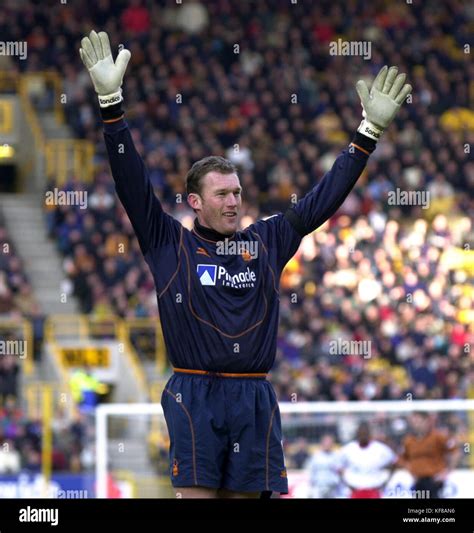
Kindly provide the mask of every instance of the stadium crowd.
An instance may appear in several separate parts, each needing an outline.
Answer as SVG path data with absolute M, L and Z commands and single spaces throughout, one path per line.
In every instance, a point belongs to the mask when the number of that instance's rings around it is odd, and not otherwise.
M 42 442 L 43 424 L 41 419 L 27 415 L 13 397 L 9 397 L 0 408 L 0 475 L 17 474 L 21 472 L 34 473 L 42 473 Z M 92 428 L 88 428 L 84 415 L 78 412 L 72 422 L 67 416 L 56 416 L 52 423 L 53 440 L 52 463 L 52 470 L 56 472 L 66 471 L 71 472 L 83 472 L 92 468 L 93 462 L 90 434 Z
M 146 162 L 153 185 L 165 208 L 189 227 L 194 217 L 184 201 L 184 176 L 193 161 L 211 153 L 225 154 L 237 164 L 244 191 L 243 225 L 286 208 L 291 198 L 299 198 L 312 188 L 350 139 L 360 119 L 360 105 L 352 82 L 360 75 L 372 76 L 382 64 L 398 64 L 414 82 L 413 103 L 405 106 L 369 161 L 366 172 L 334 218 L 316 233 L 307 237 L 282 277 L 281 319 L 277 360 L 272 379 L 281 399 L 323 400 L 398 399 L 409 393 L 416 398 L 466 398 L 472 377 L 472 287 L 472 229 L 474 165 L 464 147 L 473 135 L 472 122 L 460 124 L 452 108 L 468 107 L 468 78 L 472 69 L 461 49 L 471 15 L 460 3 L 441 4 L 434 9 L 378 3 L 358 11 L 356 2 L 348 2 L 343 14 L 337 3 L 282 5 L 273 13 L 269 2 L 242 4 L 237 10 L 225 1 L 192 4 L 194 17 L 186 17 L 180 8 L 134 1 L 121 15 L 112 15 L 108 1 L 92 6 L 90 27 L 107 29 L 115 43 L 122 42 L 132 51 L 131 67 L 124 81 L 125 108 L 137 148 Z M 152 279 L 141 257 L 129 221 L 115 195 L 105 156 L 98 111 L 88 76 L 66 42 L 60 41 L 52 66 L 65 73 L 68 100 L 67 115 L 78 134 L 98 145 L 96 182 L 87 186 L 74 177 L 66 188 L 89 188 L 90 200 L 87 211 L 60 205 L 48 214 L 51 233 L 56 239 L 85 312 L 99 313 L 116 312 L 122 316 L 157 316 Z M 349 39 L 366 22 L 364 37 L 374 43 L 371 61 L 328 55 L 328 43 L 342 33 Z M 333 354 L 330 349 L 332 339 L 370 341 L 371 353 Z M 426 202 L 390 201 L 396 191 L 427 191 Z M 76 43 L 87 25 L 65 20 L 65 41 Z M 405 37 L 413 27 L 422 29 L 408 46 Z M 438 27 L 441 20 L 447 39 L 441 40 Z M 242 47 L 234 54 L 234 42 Z
M 142 257 L 129 220 L 116 197 L 106 157 L 97 100 L 78 53 L 80 39 L 93 28 L 109 32 L 114 49 L 122 42 L 133 54 L 123 87 L 127 120 L 154 187 L 165 209 L 189 227 L 195 217 L 185 203 L 184 176 L 194 161 L 210 154 L 224 154 L 238 166 L 244 197 L 242 226 L 284 209 L 311 189 L 349 142 L 361 119 L 361 108 L 354 84 L 361 77 L 372 78 L 383 64 L 396 64 L 413 85 L 413 100 L 403 106 L 394 123 L 384 135 L 353 192 L 331 220 L 304 241 L 282 276 L 278 355 L 271 378 L 280 400 L 364 400 L 414 398 L 466 398 L 474 378 L 471 348 L 473 342 L 472 275 L 474 163 L 467 148 L 474 141 L 474 116 L 468 109 L 474 67 L 463 47 L 468 42 L 474 11 L 461 1 L 404 4 L 377 0 L 360 8 L 360 2 L 259 1 L 238 3 L 227 0 L 183 3 L 99 0 L 64 6 L 56 2 L 7 3 L 0 16 L 0 29 L 5 39 L 27 39 L 29 59 L 18 67 L 24 71 L 54 69 L 64 78 L 65 114 L 76 135 L 95 143 L 97 173 L 93 183 L 83 183 L 80 176 L 71 176 L 66 190 L 89 190 L 88 209 L 65 205 L 44 209 L 50 233 L 57 243 L 83 312 L 97 314 L 116 313 L 123 317 L 158 316 L 153 281 Z M 328 46 L 339 38 L 372 43 L 370 61 L 358 56 L 330 55 Z M 369 341 L 370 352 L 333 353 L 331 342 L 335 340 Z M 24 286 L 0 271 L 0 290 L 13 295 Z M 403 202 L 396 191 L 418 191 L 429 193 L 415 202 Z M 15 260 L 9 259 L 8 268 L 15 270 Z
M 8 234 L 2 215 L 0 214 L 0 316 L 14 318 L 18 318 L 30 313 L 38 310 L 38 306 L 30 283 L 24 271 L 22 261 L 17 252 Z

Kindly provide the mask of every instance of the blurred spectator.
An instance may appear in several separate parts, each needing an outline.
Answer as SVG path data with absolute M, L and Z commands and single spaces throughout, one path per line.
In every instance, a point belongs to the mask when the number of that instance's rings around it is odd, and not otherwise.
M 336 496 L 338 487 L 340 483 L 340 478 L 338 473 L 337 454 L 334 448 L 335 440 L 332 434 L 324 434 L 321 439 L 320 446 L 318 450 L 314 453 L 306 463 L 305 468 L 308 472 L 310 488 L 309 498 L 332 498 Z
M 89 26 L 109 31 L 114 55 L 120 42 L 132 50 L 132 57 L 123 86 L 126 115 L 138 151 L 146 162 L 154 188 L 166 211 L 189 226 L 194 216 L 184 202 L 184 176 L 194 161 L 212 153 L 230 156 L 237 163 L 244 192 L 243 220 L 246 224 L 284 209 L 311 189 L 349 141 L 361 118 L 360 103 L 353 84 L 361 77 L 372 79 L 382 64 L 397 64 L 414 86 L 412 103 L 405 105 L 369 160 L 366 170 L 338 213 L 319 230 L 305 238 L 297 254 L 288 264 L 280 283 L 281 321 L 276 362 L 272 375 L 279 400 L 392 400 L 404 398 L 467 398 L 473 357 L 467 349 L 473 343 L 472 276 L 474 166 L 465 147 L 472 145 L 473 125 L 469 94 L 472 67 L 469 54 L 462 53 L 473 15 L 461 0 L 430 5 L 375 3 L 368 11 L 353 3 L 342 6 L 329 0 L 275 6 L 270 0 L 260 0 L 256 5 L 223 1 L 170 3 L 137 1 L 120 3 L 102 0 L 87 4 Z M 77 136 L 91 140 L 97 148 L 95 183 L 84 184 L 73 175 L 64 188 L 88 190 L 90 203 L 86 210 L 68 206 L 48 206 L 46 214 L 51 235 L 56 241 L 83 312 L 102 315 L 113 311 L 122 317 L 158 317 L 154 283 L 142 257 L 131 224 L 116 197 L 107 162 L 95 93 L 76 50 L 83 35 L 83 2 L 62 6 L 52 3 L 46 11 L 39 5 L 12 4 L 2 26 L 6 41 L 25 35 L 32 50 L 18 68 L 27 72 L 50 69 L 61 74 L 67 89 L 66 117 Z M 0 315 L 33 306 L 20 261 L 0 249 Z M 363 26 L 374 45 L 370 62 L 359 56 L 329 55 L 329 45 L 336 35 L 348 34 Z M 338 339 L 370 342 L 371 353 L 330 354 L 330 342 Z M 428 205 L 389 202 L 389 195 L 397 190 L 430 192 Z M 7 241 L 0 222 L 0 245 Z
M 414 479 L 413 490 L 422 495 L 421 497 L 436 499 L 442 497 L 442 491 L 447 475 L 455 466 L 459 460 L 460 455 L 455 441 L 443 432 L 434 428 L 433 421 L 429 412 L 420 412 L 412 414 L 411 421 L 411 434 L 404 439 L 400 462 L 412 475 Z
M 106 384 L 100 382 L 92 373 L 88 368 L 78 368 L 72 372 L 70 380 L 70 387 L 74 402 L 77 404 L 81 412 L 87 413 L 91 413 L 100 402 L 100 398 L 107 392 L 108 388 Z
M 16 400 L 18 395 L 18 384 L 19 366 L 15 355 L 0 355 L 0 406 L 6 404 L 9 398 Z
M 15 449 L 14 442 L 10 439 L 6 439 L 2 442 L 0 438 L 0 474 L 3 475 L 16 474 L 20 471 L 21 465 L 21 457 L 19 452 Z
M 338 453 L 338 461 L 342 479 L 351 491 L 351 498 L 380 498 L 382 489 L 387 483 L 396 466 L 397 456 L 387 445 L 371 438 L 371 431 L 368 422 L 361 422 L 357 430 L 356 439 L 346 444 Z

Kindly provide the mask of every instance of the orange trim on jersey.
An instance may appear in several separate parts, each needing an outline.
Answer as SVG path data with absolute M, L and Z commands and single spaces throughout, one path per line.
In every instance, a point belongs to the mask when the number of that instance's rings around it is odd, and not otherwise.
M 267 434 L 266 451 L 266 490 L 270 490 L 269 485 L 270 487 L 269 480 L 269 451 L 270 443 L 271 429 L 272 429 L 275 412 L 278 406 L 278 403 L 276 403 L 272 411 L 271 415 Z
M 183 405 L 182 401 L 178 401 L 177 397 L 168 389 L 165 388 L 164 391 L 172 397 L 181 407 L 184 411 L 189 421 L 191 435 L 192 453 L 193 470 L 194 484 L 198 485 L 197 473 L 196 458 L 196 450 L 195 435 L 193 423 L 192 418 L 187 408 Z
M 123 115 L 118 118 L 106 120 L 103 120 L 104 123 L 112 123 L 116 122 L 120 120 L 125 116 Z
M 198 375 L 215 376 L 219 377 L 232 378 L 253 378 L 257 377 L 262 378 L 266 378 L 267 374 L 265 373 L 233 373 L 219 372 L 207 371 L 203 370 L 191 369 L 173 368 L 173 372 L 182 373 Z
M 159 300 L 167 290 L 171 284 L 173 280 L 177 274 L 181 266 L 181 253 L 180 253 L 182 245 L 183 237 L 183 226 L 181 226 L 180 233 L 180 240 L 178 250 L 178 262 L 177 267 L 174 273 L 162 291 L 158 296 Z
M 273 279 L 273 284 L 274 290 L 279 297 L 279 291 L 277 290 L 276 283 L 276 277 L 272 267 L 270 263 L 270 261 L 268 261 L 268 267 L 272 275 Z M 252 231 L 249 232 L 251 233 L 257 237 L 261 243 L 264 250 L 268 258 L 268 251 L 264 243 L 262 238 L 256 233 Z
M 367 155 L 370 155 L 370 152 L 369 152 L 358 145 L 354 143 L 349 144 L 352 146 L 353 146 L 361 151 Z
M 207 251 L 203 248 L 202 247 L 198 247 L 196 251 L 196 254 L 199 254 L 204 255 L 210 258 L 212 258 L 211 257 Z

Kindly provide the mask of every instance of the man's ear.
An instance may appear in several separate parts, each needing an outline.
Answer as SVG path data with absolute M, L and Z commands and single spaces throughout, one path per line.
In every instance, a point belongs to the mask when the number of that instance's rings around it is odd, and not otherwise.
M 196 193 L 190 193 L 187 198 L 187 201 L 191 208 L 195 211 L 200 210 L 202 206 L 202 201 L 200 196 Z

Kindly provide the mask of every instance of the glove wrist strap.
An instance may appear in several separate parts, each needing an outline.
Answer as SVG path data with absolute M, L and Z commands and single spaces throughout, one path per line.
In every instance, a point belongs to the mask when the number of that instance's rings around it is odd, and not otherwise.
M 110 95 L 99 95 L 98 94 L 99 104 L 101 108 L 105 108 L 114 105 L 123 101 L 122 92 L 121 88 L 117 92 L 109 94 Z
M 375 141 L 379 140 L 385 129 L 383 129 L 364 119 L 363 119 L 357 130 L 358 132 Z

